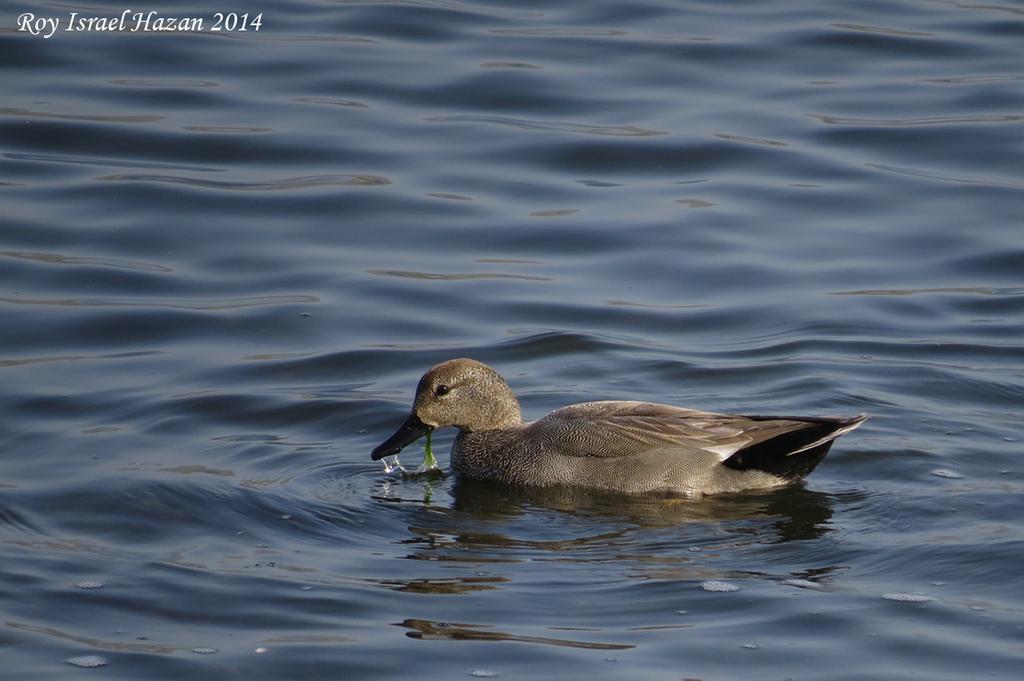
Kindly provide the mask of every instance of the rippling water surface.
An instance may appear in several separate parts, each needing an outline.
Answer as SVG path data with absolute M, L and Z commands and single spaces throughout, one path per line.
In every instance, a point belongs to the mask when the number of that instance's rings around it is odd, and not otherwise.
M 49 40 L 17 30 L 24 7 L 5 2 L 0 17 L 0 640 L 5 673 L 20 679 L 443 679 L 496 676 L 511 679 L 1019 679 L 1024 650 L 1024 431 L 1024 141 L 1024 10 L 1019 4 L 897 0 L 889 2 L 300 2 L 264 3 L 258 32 L 58 32 Z M 805 485 L 772 492 L 673 502 L 471 485 L 449 476 L 389 477 L 368 453 L 402 421 L 421 371 L 454 355 L 490 362 L 508 378 L 531 418 L 572 401 L 629 397 L 715 410 L 873 415 L 864 427 L 843 439 Z M 204 16 L 251 7 L 158 2 L 145 6 L 167 16 Z M 40 16 L 119 15 L 118 6 L 47 4 L 31 10 Z M 434 438 L 444 467 L 451 435 Z

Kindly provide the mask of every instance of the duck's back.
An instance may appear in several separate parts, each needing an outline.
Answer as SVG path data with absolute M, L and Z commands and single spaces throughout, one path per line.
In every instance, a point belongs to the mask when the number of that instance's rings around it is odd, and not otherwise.
M 776 486 L 809 473 L 824 456 L 834 438 L 858 425 L 863 419 L 815 419 L 718 414 L 654 403 L 623 401 L 587 402 L 562 408 L 537 421 L 496 431 L 460 434 L 453 449 L 453 467 L 467 477 L 533 485 L 573 485 L 629 493 L 703 494 Z

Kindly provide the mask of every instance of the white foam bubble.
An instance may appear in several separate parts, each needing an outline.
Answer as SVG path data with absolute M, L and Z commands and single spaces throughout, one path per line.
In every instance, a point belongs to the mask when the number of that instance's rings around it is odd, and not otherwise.
M 722 581 L 710 580 L 712 581 L 706 581 L 701 584 L 702 589 L 709 592 L 732 592 L 739 591 L 741 587 L 738 585 Z
M 932 475 L 948 479 L 962 479 L 963 475 L 955 471 L 948 469 L 936 469 L 931 471 Z
M 69 664 L 77 667 L 88 668 L 95 668 L 104 666 L 108 664 L 108 660 L 107 659 L 97 655 L 86 655 L 69 658 L 65 661 Z
M 910 593 L 889 593 L 883 594 L 882 598 L 893 601 L 904 602 L 928 602 L 935 601 L 935 598 L 918 592 L 914 592 Z
M 196 654 L 205 655 L 213 654 L 218 652 L 218 650 L 214 648 L 206 647 L 198 647 L 192 649 L 192 652 Z
M 825 589 L 823 586 L 813 581 L 799 578 L 791 578 L 782 581 L 782 584 L 800 588 L 820 591 Z
M 80 589 L 98 589 L 103 587 L 104 585 L 102 582 L 93 580 L 81 580 L 83 581 L 76 582 L 74 586 Z
M 493 671 L 481 669 L 478 669 L 469 671 L 469 675 L 476 678 L 493 678 L 498 676 L 498 673 Z

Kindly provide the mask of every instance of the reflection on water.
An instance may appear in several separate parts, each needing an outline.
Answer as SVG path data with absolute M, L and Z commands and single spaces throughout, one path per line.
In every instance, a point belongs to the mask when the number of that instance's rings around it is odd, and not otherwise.
M 778 534 L 777 541 L 786 541 L 817 538 L 829 530 L 828 523 L 832 513 L 827 495 L 796 485 L 767 494 L 720 495 L 690 499 L 637 496 L 629 497 L 570 487 L 518 488 L 458 479 L 451 488 L 455 509 L 476 515 L 506 517 L 529 512 L 537 508 L 584 516 L 598 517 L 641 527 L 671 526 L 687 523 L 762 521 L 770 522 Z M 767 540 L 762 531 L 760 541 Z
M 420 593 L 457 594 L 496 589 L 514 589 L 518 578 L 500 566 L 519 563 L 604 564 L 612 557 L 636 579 L 703 580 L 720 574 L 707 562 L 724 551 L 818 539 L 831 531 L 832 501 L 828 495 L 797 486 L 764 494 L 678 499 L 655 497 L 628 497 L 572 488 L 513 488 L 491 483 L 454 479 L 449 489 L 450 509 L 436 506 L 442 492 L 420 476 L 408 476 L 397 491 L 390 481 L 378 501 L 401 505 L 406 536 L 396 541 L 406 553 L 401 557 L 426 563 L 481 568 L 458 576 L 427 577 L 413 565 L 405 569 L 406 577 L 373 580 L 386 588 Z M 783 574 L 776 579 L 797 578 L 811 583 L 830 575 L 837 567 L 830 565 Z M 549 519 L 528 530 L 522 524 L 543 516 Z M 752 566 L 742 572 L 747 576 L 759 574 Z M 672 549 L 666 551 L 665 536 L 671 536 Z M 424 496 L 418 502 L 415 496 L 418 490 Z
M 547 637 L 516 635 L 490 629 L 485 625 L 459 623 L 433 622 L 425 620 L 407 619 L 398 625 L 411 630 L 405 634 L 411 638 L 430 640 L 499 641 L 507 641 L 595 650 L 626 650 L 636 647 L 628 644 L 618 644 L 598 643 Z
M 438 594 L 460 594 L 495 589 L 499 585 L 510 580 L 501 577 L 477 576 L 445 579 L 425 579 L 381 580 L 380 584 L 387 588 L 404 592 Z

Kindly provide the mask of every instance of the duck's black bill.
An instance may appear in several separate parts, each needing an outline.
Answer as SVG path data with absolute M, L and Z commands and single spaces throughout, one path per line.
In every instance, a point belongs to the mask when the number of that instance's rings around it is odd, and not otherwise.
M 411 414 L 398 430 L 389 438 L 373 450 L 371 456 L 373 460 L 378 460 L 387 456 L 398 454 L 403 448 L 426 434 L 431 428 L 420 420 L 415 414 Z

